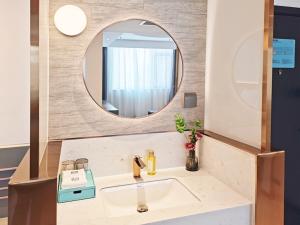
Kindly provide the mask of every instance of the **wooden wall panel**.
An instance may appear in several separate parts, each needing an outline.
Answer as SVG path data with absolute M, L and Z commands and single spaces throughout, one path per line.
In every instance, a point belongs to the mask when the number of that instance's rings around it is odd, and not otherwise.
M 60 139 L 97 136 L 165 131 L 174 131 L 174 115 L 178 112 L 185 114 L 188 119 L 203 118 L 204 110 L 204 83 L 206 36 L 206 22 L 207 0 L 172 0 L 166 1 L 154 0 L 63 0 L 50 0 L 50 70 L 49 129 L 49 139 Z M 133 119 L 119 118 L 104 111 L 90 97 L 85 87 L 82 75 L 83 57 L 88 46 L 95 35 L 107 26 L 115 22 L 127 19 L 147 19 L 160 25 L 170 33 L 176 41 L 182 53 L 184 66 L 184 74 L 183 81 L 178 93 L 170 104 L 159 113 L 147 118 Z M 88 16 L 88 25 L 86 29 L 81 35 L 74 37 L 68 37 L 59 32 L 54 26 L 53 19 L 56 10 L 61 6 L 66 4 L 73 4 L 82 8 Z M 196 92 L 198 97 L 198 107 L 190 109 L 183 109 L 183 92 Z
M 40 35 L 39 36 L 39 98 L 40 102 L 39 107 L 40 107 L 39 114 L 40 112 L 39 121 L 39 163 L 42 159 L 48 142 L 48 118 L 49 92 L 48 88 L 49 82 L 49 0 L 39 0 L 40 4 L 39 18 L 40 16 L 39 31 Z
M 264 42 L 263 61 L 262 94 L 262 115 L 261 138 L 261 152 L 271 152 L 271 121 L 272 99 L 272 65 L 273 43 L 273 34 L 274 12 L 274 0 L 265 0 L 264 24 Z
M 39 111 L 40 107 L 39 106 L 40 103 L 39 98 L 39 41 L 39 14 L 40 0 L 30 0 L 30 156 L 29 154 L 30 160 L 30 178 L 34 179 L 38 177 L 39 171 L 39 165 L 40 159 L 39 151 L 40 153 L 39 146 L 40 148 L 39 116 L 40 116 Z
M 285 152 L 273 152 L 275 153 L 261 154 L 257 156 L 257 172 L 256 205 L 256 221 L 255 225 L 284 225 L 284 190 L 285 156 Z
M 9 196 L 10 196 L 8 204 L 9 206 L 9 217 L 8 224 L 11 225 L 56 225 L 56 216 L 57 212 L 56 207 L 56 195 L 57 179 L 47 180 L 42 182 L 38 181 L 37 182 L 33 181 L 23 185 L 13 185 L 9 187 Z
M 8 206 L 8 225 L 56 225 L 57 209 L 57 181 L 59 166 L 59 161 L 62 142 L 49 142 L 39 168 L 39 178 L 30 180 L 29 161 L 29 152 L 27 153 L 11 179 L 9 183 L 8 195 L 9 199 Z

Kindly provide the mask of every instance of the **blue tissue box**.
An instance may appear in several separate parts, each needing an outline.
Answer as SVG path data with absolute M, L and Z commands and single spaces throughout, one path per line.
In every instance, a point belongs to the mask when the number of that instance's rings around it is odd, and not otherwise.
M 61 175 L 59 176 L 58 195 L 58 203 L 62 203 L 66 202 L 75 201 L 86 199 L 94 198 L 96 195 L 96 190 L 92 172 L 91 170 L 86 170 L 87 185 L 84 187 L 69 189 L 62 189 L 61 186 L 61 179 L 62 179 Z

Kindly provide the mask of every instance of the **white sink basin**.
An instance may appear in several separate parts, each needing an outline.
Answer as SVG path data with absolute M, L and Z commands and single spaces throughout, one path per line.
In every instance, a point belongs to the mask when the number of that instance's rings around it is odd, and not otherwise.
M 147 205 L 149 212 L 165 209 L 177 207 L 183 207 L 192 204 L 199 203 L 200 200 L 181 183 L 175 179 L 165 179 L 163 180 L 152 181 L 146 182 L 139 182 L 132 184 L 103 188 L 100 192 L 104 200 L 104 206 L 108 217 L 118 217 L 130 215 L 139 213 L 137 211 L 138 205 Z

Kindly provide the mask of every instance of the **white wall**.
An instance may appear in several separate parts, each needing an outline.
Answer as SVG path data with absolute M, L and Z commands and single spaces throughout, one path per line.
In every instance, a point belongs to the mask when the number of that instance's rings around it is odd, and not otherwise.
M 205 97 L 205 129 L 256 147 L 260 147 L 261 141 L 261 106 L 263 59 L 263 35 L 264 13 L 264 1 L 260 0 L 228 0 L 224 1 L 216 0 L 208 0 L 207 51 L 206 74 L 205 86 L 206 90 Z
M 0 146 L 27 144 L 29 143 L 29 111 L 30 101 L 29 97 L 30 91 L 30 36 L 29 38 L 30 30 L 29 22 L 30 15 L 29 4 L 29 0 L 0 0 L 0 25 L 1 29 L 0 42 L 0 121 Z
M 298 0 L 276 0 L 274 1 L 275 5 L 282 6 L 297 7 L 299 7 L 300 9 L 300 1 Z

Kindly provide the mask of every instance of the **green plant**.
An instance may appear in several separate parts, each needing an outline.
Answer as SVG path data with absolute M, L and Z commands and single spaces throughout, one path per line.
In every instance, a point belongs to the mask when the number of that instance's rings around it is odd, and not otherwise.
M 176 114 L 175 117 L 175 121 L 176 129 L 179 133 L 183 133 L 184 134 L 186 139 L 187 139 L 187 143 L 185 145 L 186 149 L 189 150 L 194 150 L 196 142 L 202 138 L 203 137 L 200 131 L 202 128 L 202 124 L 201 120 L 197 120 L 188 122 L 186 122 L 185 118 L 180 114 Z M 190 133 L 187 137 L 185 133 L 185 132 L 190 130 Z

